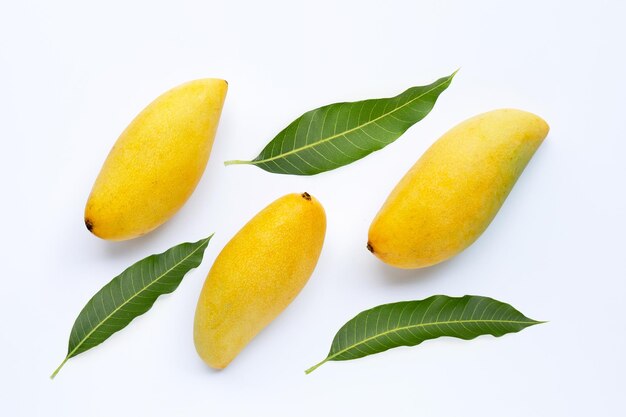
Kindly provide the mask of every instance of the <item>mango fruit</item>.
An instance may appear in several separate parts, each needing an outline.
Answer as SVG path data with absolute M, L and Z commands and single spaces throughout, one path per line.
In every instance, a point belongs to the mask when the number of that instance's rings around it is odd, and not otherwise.
M 286 308 L 302 289 L 315 269 L 323 244 L 326 228 L 326 219 L 324 209 L 318 201 L 307 193 L 286 195 L 273 202 L 254 217 L 228 242 L 216 259 L 206 279 L 197 304 L 194 325 L 194 341 L 197 352 L 206 364 L 216 369 L 224 369 L 253 338 Z
M 107 157 L 95 182 L 85 208 L 85 225 L 95 236 L 110 240 L 124 240 L 134 238 L 149 232 L 166 222 L 178 211 L 191 195 L 203 174 L 209 158 L 227 90 L 227 82 L 220 79 L 200 79 L 183 84 L 168 91 L 156 99 L 137 115 L 120 136 Z
M 431 146 L 395 187 L 374 219 L 369 230 L 367 248 L 382 261 L 395 267 L 409 269 L 427 267 L 449 259 L 468 247 L 483 233 L 495 216 L 527 164 L 548 133 L 549 127 L 543 119 L 525 111 L 510 109 L 500 109 L 476 116 L 459 124 L 446 133 Z

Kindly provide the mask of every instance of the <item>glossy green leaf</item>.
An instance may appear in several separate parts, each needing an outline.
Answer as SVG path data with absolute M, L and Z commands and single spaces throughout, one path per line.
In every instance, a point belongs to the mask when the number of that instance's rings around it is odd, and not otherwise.
M 339 330 L 334 339 L 329 353 L 326 359 L 306 371 L 307 374 L 328 361 L 339 361 L 355 359 L 401 346 L 414 346 L 428 340 L 446 336 L 469 340 L 481 335 L 492 335 L 498 337 L 508 333 L 518 332 L 525 328 L 542 322 L 529 319 L 510 305 L 487 297 L 477 296 L 450 297 L 443 295 L 436 295 L 423 300 L 401 302 L 382 305 L 362 312 L 348 322 Z
M 134 264 L 112 280 L 93 296 L 87 303 L 78 316 L 71 331 L 67 356 L 50 377 L 54 378 L 67 360 L 100 344 L 116 332 L 124 328 L 136 317 L 148 311 L 160 295 L 173 292 L 178 286 L 187 272 L 200 264 L 205 250 L 211 237 L 196 242 L 180 244 L 160 254 L 150 256 Z
M 413 87 L 394 97 L 332 104 L 305 113 L 280 132 L 261 152 L 253 161 L 226 161 L 225 165 L 238 164 L 251 164 L 273 173 L 300 175 L 311 175 L 335 169 L 353 162 L 373 152 L 381 149 L 395 140 L 414 124 L 421 120 L 430 112 L 439 96 L 450 84 L 456 72 L 451 75 L 440 79 L 429 85 Z

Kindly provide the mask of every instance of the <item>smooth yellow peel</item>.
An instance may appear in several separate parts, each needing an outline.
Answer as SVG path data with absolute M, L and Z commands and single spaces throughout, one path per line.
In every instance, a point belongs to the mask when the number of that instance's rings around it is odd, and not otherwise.
M 190 196 L 201 178 L 208 161 L 227 90 L 227 82 L 220 79 L 201 79 L 178 86 L 158 97 L 136 117 L 121 135 L 110 152 L 95 182 L 85 208 L 85 224 L 92 233 L 101 238 L 111 240 L 124 240 L 134 238 L 149 232 L 164 223 L 178 211 Z
M 449 131 L 433 144 L 401 180 L 391 193 L 370 226 L 367 247 L 376 256 L 387 264 L 401 268 L 420 268 L 436 264 L 454 256 L 472 244 L 490 224 L 527 164 L 548 133 L 549 127 L 545 121 L 536 115 L 523 111 L 511 109 L 501 109 L 479 115 L 461 123 Z
M 319 257 L 325 236 L 326 220 L 324 209 L 314 197 L 306 193 L 287 195 L 275 201 L 256 215 L 234 236 L 217 257 L 207 277 L 197 304 L 194 326 L 194 343 L 199 356 L 211 367 L 221 369 L 227 366 L 252 339 L 287 307 L 304 286 L 313 272 Z

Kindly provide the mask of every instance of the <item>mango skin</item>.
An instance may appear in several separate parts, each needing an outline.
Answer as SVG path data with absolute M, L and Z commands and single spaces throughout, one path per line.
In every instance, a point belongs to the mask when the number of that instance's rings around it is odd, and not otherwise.
M 431 146 L 395 187 L 373 221 L 369 230 L 367 248 L 385 263 L 399 268 L 412 269 L 431 266 L 451 258 L 469 246 L 483 233 L 495 216 L 527 164 L 548 133 L 549 127 L 543 119 L 525 111 L 510 109 L 502 109 L 481 114 L 463 122 L 450 130 Z
M 106 240 L 125 240 L 140 236 L 153 230 L 167 221 L 178 211 L 191 195 L 202 176 L 208 161 L 227 90 L 227 82 L 220 79 L 201 79 L 186 83 L 166 92 L 151 103 L 134 119 L 121 135 L 110 152 L 95 182 L 85 208 L 85 225 L 95 235 Z
M 326 226 L 326 216 L 323 208 L 317 200 L 308 194 L 287 194 L 273 202 L 254 217 L 234 236 L 217 257 L 206 279 L 197 304 L 194 326 L 194 341 L 197 352 L 206 364 L 216 369 L 224 369 L 254 337 L 283 311 L 302 289 L 315 269 L 324 241 Z

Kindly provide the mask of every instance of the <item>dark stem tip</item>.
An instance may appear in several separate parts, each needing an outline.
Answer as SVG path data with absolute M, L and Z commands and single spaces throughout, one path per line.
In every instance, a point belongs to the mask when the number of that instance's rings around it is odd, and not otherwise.
M 305 200 L 310 201 L 311 199 L 311 195 L 306 192 L 302 193 L 301 195 Z

